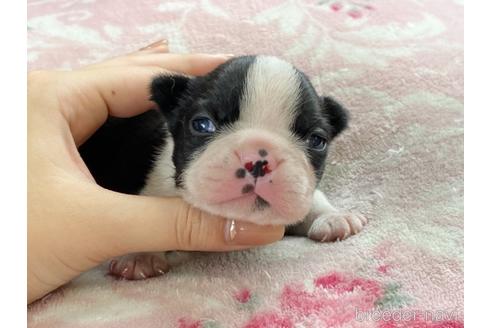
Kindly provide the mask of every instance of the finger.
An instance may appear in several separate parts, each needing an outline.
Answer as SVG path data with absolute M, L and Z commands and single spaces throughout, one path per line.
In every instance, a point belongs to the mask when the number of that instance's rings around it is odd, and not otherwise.
M 80 85 L 83 84 L 82 96 L 75 99 L 68 97 L 63 100 L 71 106 L 64 106 L 72 133 L 78 147 L 104 123 L 108 115 L 119 117 L 129 117 L 138 115 L 156 106 L 150 99 L 149 86 L 153 77 L 157 75 L 172 71 L 190 75 L 198 75 L 205 74 L 212 70 L 229 58 L 223 55 L 201 55 L 150 54 L 142 57 L 140 65 L 104 67 L 98 69 L 78 71 L 74 89 L 80 89 Z
M 77 146 L 81 144 L 97 130 L 106 120 L 108 116 L 127 117 L 138 115 L 156 106 L 150 100 L 149 84 L 153 76 L 163 73 L 163 69 L 148 67 L 138 67 L 132 66 L 125 69 L 117 67 L 108 67 L 91 70 L 84 70 L 71 73 L 70 79 L 65 84 L 66 90 L 75 90 L 67 92 L 59 97 L 63 113 L 69 124 L 71 133 Z
M 249 223 L 237 221 L 232 221 L 205 213 L 189 205 L 179 198 L 165 198 L 126 195 L 104 190 L 97 193 L 98 197 L 91 202 L 91 208 L 112 209 L 109 213 L 106 211 L 95 216 L 99 230 L 106 234 L 101 238 L 113 246 L 111 257 L 127 253 L 172 250 L 197 251 L 222 251 L 242 249 L 274 242 L 282 238 L 284 233 L 284 226 L 260 226 Z
M 123 117 L 133 116 L 141 113 L 153 107 L 153 103 L 149 99 L 150 95 L 149 88 L 152 78 L 158 74 L 176 72 L 188 75 L 202 75 L 207 73 L 214 69 L 219 65 L 226 61 L 229 57 L 222 55 L 202 55 L 150 54 L 143 56 L 135 56 L 131 59 L 126 59 L 132 61 L 134 65 L 123 67 L 104 67 L 97 70 L 84 71 L 80 72 L 85 80 L 87 86 L 95 86 L 97 92 L 102 99 L 99 99 L 99 104 L 105 103 L 107 108 L 95 108 L 95 110 L 103 110 L 107 109 L 111 115 Z
M 127 67 L 116 67 L 102 68 L 96 71 L 85 72 L 83 79 L 93 87 L 99 97 L 98 107 L 94 108 L 87 107 L 85 110 L 92 111 L 92 110 L 103 111 L 112 116 L 123 117 L 129 117 L 137 115 L 150 109 L 156 106 L 150 99 L 150 84 L 153 77 L 159 74 L 166 74 L 167 71 L 158 67 L 149 66 L 145 67 L 141 66 L 129 66 Z
M 86 72 L 86 79 L 91 80 L 91 85 L 95 85 L 112 115 L 124 117 L 136 115 L 153 107 L 153 103 L 149 101 L 149 86 L 153 77 L 158 74 L 167 73 L 181 73 L 187 75 L 202 75 L 207 73 L 214 69 L 219 65 L 226 61 L 228 57 L 224 55 L 184 55 L 168 54 L 164 55 L 156 54 L 151 54 L 144 56 L 136 56 L 130 60 L 135 64 L 126 68 L 118 67 L 112 67 L 95 71 Z

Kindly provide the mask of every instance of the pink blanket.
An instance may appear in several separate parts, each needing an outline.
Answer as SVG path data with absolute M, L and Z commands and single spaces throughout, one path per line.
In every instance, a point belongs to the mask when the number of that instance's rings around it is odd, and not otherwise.
M 28 50 L 29 68 L 70 68 L 134 50 L 162 37 L 169 38 L 173 52 L 212 52 L 243 54 L 271 54 L 285 58 L 310 75 L 317 90 L 339 99 L 352 112 L 351 128 L 340 137 L 332 148 L 321 187 L 339 208 L 356 209 L 368 215 L 371 221 L 360 234 L 341 242 L 321 244 L 302 238 L 291 237 L 272 245 L 247 251 L 223 254 L 192 254 L 193 259 L 158 278 L 135 282 L 119 281 L 105 275 L 107 268 L 101 267 L 88 272 L 65 287 L 29 307 L 28 322 L 31 327 L 179 327 L 183 328 L 268 327 L 463 327 L 463 0 L 397 0 L 228 1 L 224 0 L 131 1 L 89 0 L 28 0 Z

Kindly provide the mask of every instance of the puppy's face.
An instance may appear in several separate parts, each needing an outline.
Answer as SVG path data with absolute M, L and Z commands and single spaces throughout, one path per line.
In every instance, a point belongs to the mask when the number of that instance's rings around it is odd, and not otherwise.
M 183 198 L 191 204 L 208 212 L 230 218 L 245 220 L 259 224 L 290 224 L 301 220 L 309 212 L 315 187 L 323 173 L 328 143 L 347 126 L 347 114 L 333 99 L 319 97 L 304 74 L 295 69 L 292 65 L 273 57 L 249 56 L 236 58 L 224 64 L 208 75 L 191 79 L 180 76 L 160 76 L 152 82 L 152 97 L 166 117 L 174 142 L 173 162 L 176 168 L 176 186 L 181 189 Z

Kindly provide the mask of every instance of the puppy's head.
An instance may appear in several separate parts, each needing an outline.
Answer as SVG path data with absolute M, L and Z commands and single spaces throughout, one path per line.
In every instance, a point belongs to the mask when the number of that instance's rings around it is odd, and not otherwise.
M 305 75 L 290 64 L 274 57 L 258 56 L 245 56 L 230 60 L 206 76 L 193 78 L 178 76 L 160 76 L 153 81 L 151 88 L 152 97 L 166 117 L 174 142 L 173 162 L 176 168 L 176 186 L 181 189 L 184 199 L 193 205 L 208 212 L 230 218 L 245 220 L 259 224 L 291 224 L 300 220 L 309 212 L 315 187 L 323 173 L 328 145 L 347 125 L 347 113 L 338 103 L 327 97 L 319 97 Z

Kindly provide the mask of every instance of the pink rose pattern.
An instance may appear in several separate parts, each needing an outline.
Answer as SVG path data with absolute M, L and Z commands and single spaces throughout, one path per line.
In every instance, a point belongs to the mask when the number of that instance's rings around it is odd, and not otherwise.
M 270 0 L 266 1 L 180 0 L 111 1 L 107 0 L 28 0 L 28 69 L 53 68 L 68 69 L 135 50 L 162 37 L 169 39 L 172 51 L 247 54 L 256 53 L 277 55 L 288 60 L 306 72 L 319 92 L 332 95 L 348 107 L 352 115 L 351 128 L 335 142 L 330 152 L 325 176 L 320 185 L 339 208 L 361 210 L 372 220 L 363 232 L 342 242 L 318 244 L 302 238 L 287 238 L 275 244 L 249 251 L 224 254 L 193 254 L 193 260 L 174 268 L 165 276 L 138 282 L 116 280 L 106 275 L 105 265 L 95 269 L 28 307 L 29 327 L 173 327 L 192 328 L 259 327 L 305 327 L 450 328 L 463 327 L 463 0 L 403 1 L 373 0 Z M 393 318 L 359 320 L 358 313 L 415 313 L 409 320 Z M 444 311 L 444 316 L 430 318 L 426 314 Z

